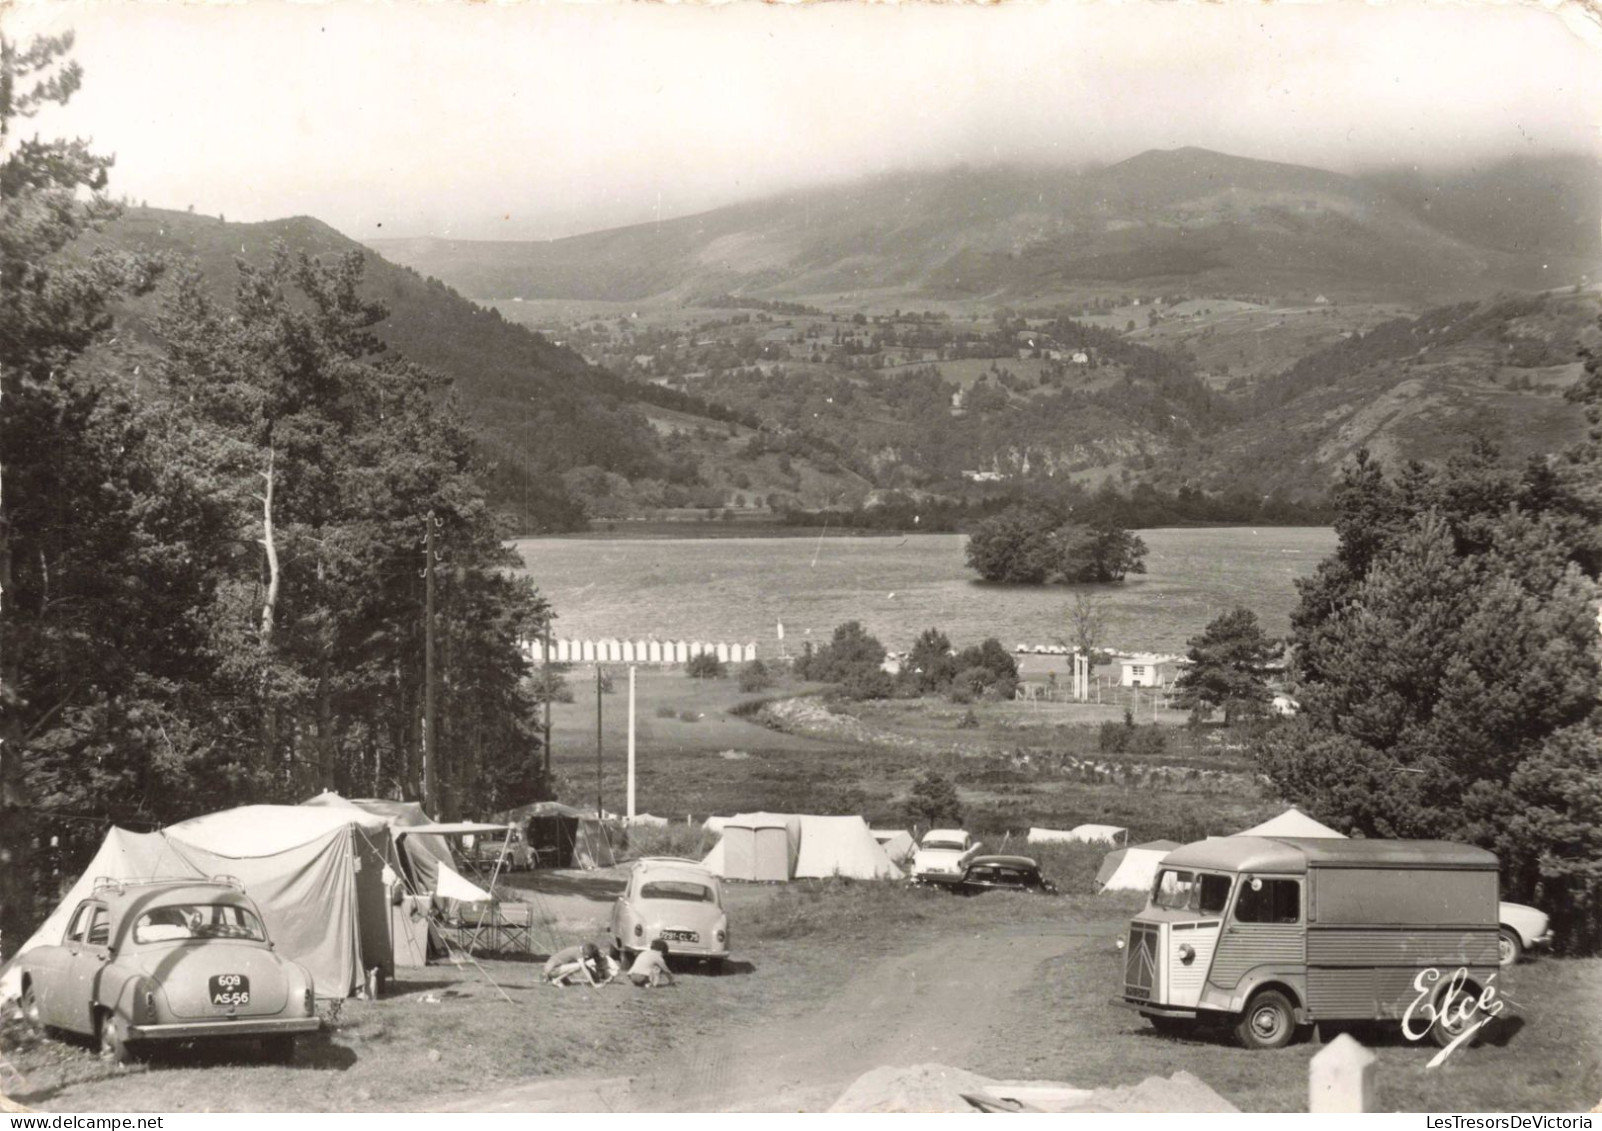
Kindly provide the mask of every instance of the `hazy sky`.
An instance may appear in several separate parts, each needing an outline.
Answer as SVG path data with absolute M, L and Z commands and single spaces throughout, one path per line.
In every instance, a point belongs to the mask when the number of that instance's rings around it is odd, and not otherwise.
M 1592 23 L 1521 5 L 1009 3 L 994 6 L 730 3 L 725 5 L 373 3 L 23 3 L 1 16 L 10 36 L 75 27 L 86 87 L 64 113 L 38 119 L 40 132 L 84 134 L 117 156 L 113 192 L 242 221 L 314 214 L 354 237 L 437 234 L 476 238 L 542 238 L 691 212 L 789 187 L 901 168 L 1015 160 L 1072 163 L 1117 161 L 1149 148 L 1189 145 L 1346 171 L 1379 162 L 1435 163 L 1568 148 L 1602 153 L 1602 51 Z

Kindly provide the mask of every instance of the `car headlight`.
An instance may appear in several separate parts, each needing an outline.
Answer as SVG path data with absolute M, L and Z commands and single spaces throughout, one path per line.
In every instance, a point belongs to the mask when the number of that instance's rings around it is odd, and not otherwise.
M 716 940 L 720 945 L 725 943 L 727 938 L 727 932 L 723 929 L 716 930 Z

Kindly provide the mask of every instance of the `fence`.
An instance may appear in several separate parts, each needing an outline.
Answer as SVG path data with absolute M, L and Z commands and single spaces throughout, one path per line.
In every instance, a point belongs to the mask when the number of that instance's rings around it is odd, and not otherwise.
M 713 654 L 722 663 L 744 663 L 758 658 L 757 643 L 665 641 L 654 640 L 580 639 L 563 638 L 552 641 L 549 660 L 554 663 L 581 663 L 682 664 L 701 654 Z M 522 646 L 526 656 L 536 664 L 546 662 L 545 645 L 542 640 L 528 640 Z

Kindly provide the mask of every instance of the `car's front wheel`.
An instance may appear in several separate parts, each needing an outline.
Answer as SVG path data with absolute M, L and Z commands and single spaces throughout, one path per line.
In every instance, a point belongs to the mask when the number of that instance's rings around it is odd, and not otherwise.
M 36 1032 L 43 1032 L 45 1028 L 38 1002 L 34 983 L 30 980 L 23 988 L 20 1006 L 24 1018 L 28 1025 Z
M 1523 945 L 1518 935 L 1512 928 L 1504 926 L 1500 929 L 1498 939 L 1499 963 L 1501 967 L 1510 967 L 1517 964 L 1523 954 Z
M 126 1035 L 120 1023 L 113 1014 L 108 1011 L 101 1014 L 98 1029 L 98 1045 L 100 1056 L 104 1059 L 117 1064 L 129 1064 L 133 1059 L 133 1054 L 126 1039 Z
M 1254 996 L 1236 1026 L 1236 1035 L 1243 1047 L 1255 1049 L 1275 1049 L 1289 1044 L 1295 1034 L 1295 1012 L 1290 1000 L 1278 990 L 1265 990 Z

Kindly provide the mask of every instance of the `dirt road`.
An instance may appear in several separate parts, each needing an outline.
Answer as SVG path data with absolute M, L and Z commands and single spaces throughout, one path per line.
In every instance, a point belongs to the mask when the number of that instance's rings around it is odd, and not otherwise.
M 533 1082 L 442 1109 L 456 1111 L 785 1111 L 826 1109 L 854 1079 L 875 1066 L 938 1062 L 960 1066 L 1018 1007 L 1018 995 L 1051 958 L 1105 942 L 1107 924 L 1066 924 L 987 931 L 983 936 L 948 937 L 911 952 L 871 961 L 805 1009 L 750 1019 L 732 1018 L 727 1034 L 667 1050 L 654 1070 L 639 1076 Z

